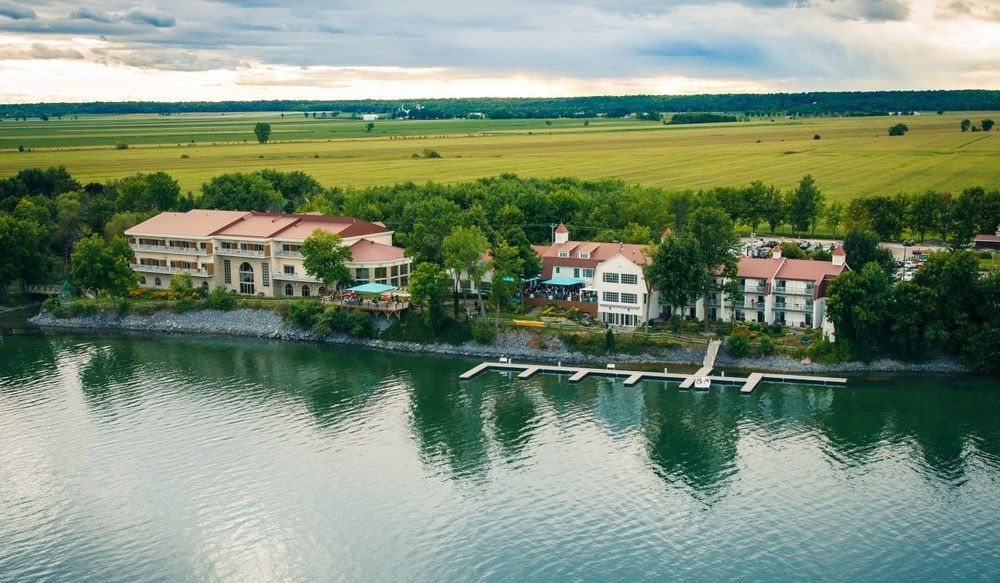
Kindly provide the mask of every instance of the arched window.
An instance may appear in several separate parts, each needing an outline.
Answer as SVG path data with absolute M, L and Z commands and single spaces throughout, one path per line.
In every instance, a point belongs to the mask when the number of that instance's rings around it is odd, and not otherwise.
M 163 284 L 161 284 L 161 279 L 160 277 L 156 277 L 154 280 L 154 285 L 158 287 L 159 287 Z
M 303 284 L 302 289 L 302 297 L 306 297 L 310 296 L 310 290 L 309 286 Z
M 207 281 L 203 281 L 201 286 L 202 288 L 202 289 L 207 291 L 209 289 L 209 285 Z
M 325 286 L 321 286 L 318 291 L 318 292 L 320 296 L 324 296 L 327 294 L 327 290 Z
M 240 265 L 239 271 L 240 293 L 242 294 L 253 295 L 255 292 L 254 276 L 253 267 L 247 262 L 245 262 Z
M 142 285 L 146 285 L 147 282 L 145 277 L 141 275 L 140 280 L 140 284 Z
M 294 290 L 292 284 L 288 283 L 287 283 L 284 288 L 284 292 L 285 296 L 294 296 Z

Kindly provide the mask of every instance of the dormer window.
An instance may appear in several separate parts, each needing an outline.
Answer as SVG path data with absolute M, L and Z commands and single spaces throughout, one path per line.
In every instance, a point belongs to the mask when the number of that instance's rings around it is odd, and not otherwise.
M 582 259 L 589 259 L 590 255 L 588 252 L 580 252 L 579 254 L 579 258 Z
M 560 251 L 557 255 L 561 258 L 567 258 L 569 257 L 569 253 L 565 251 Z

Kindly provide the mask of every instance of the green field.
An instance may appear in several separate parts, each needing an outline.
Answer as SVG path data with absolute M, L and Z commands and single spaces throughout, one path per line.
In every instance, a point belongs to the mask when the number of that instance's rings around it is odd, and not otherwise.
M 969 186 L 1000 189 L 1000 133 L 961 133 L 958 124 L 963 117 L 1000 119 L 1000 115 L 977 113 L 891 117 L 780 119 L 720 124 L 673 126 L 624 119 L 566 120 L 500 120 L 378 121 L 369 135 L 362 120 L 305 118 L 300 114 L 261 114 L 187 114 L 164 117 L 148 115 L 107 116 L 0 122 L 0 176 L 7 176 L 25 167 L 63 165 L 81 182 L 98 181 L 131 173 L 164 170 L 179 180 L 184 190 L 196 191 L 205 180 L 222 172 L 268 168 L 306 171 L 328 186 L 368 185 L 410 181 L 455 182 L 508 172 L 537 177 L 572 176 L 587 179 L 620 178 L 628 182 L 679 189 L 742 185 L 758 179 L 787 188 L 810 172 L 831 201 L 858 195 L 926 190 L 957 191 Z M 272 144 L 257 145 L 251 128 L 259 120 L 273 125 Z M 887 137 L 887 127 L 902 120 L 911 130 L 903 137 Z M 426 147 L 440 152 L 442 159 L 416 158 Z M 118 142 L 130 144 L 127 150 L 114 149 Z

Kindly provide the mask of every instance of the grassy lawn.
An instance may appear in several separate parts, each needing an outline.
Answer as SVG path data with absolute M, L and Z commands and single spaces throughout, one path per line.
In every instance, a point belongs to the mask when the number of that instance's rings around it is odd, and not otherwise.
M 508 172 L 537 177 L 572 176 L 588 179 L 619 178 L 628 182 L 679 189 L 745 184 L 758 179 L 790 189 L 805 173 L 812 173 L 830 201 L 866 194 L 933 189 L 956 191 L 974 185 L 1000 189 L 1000 175 L 993 169 L 1000 153 L 1000 133 L 961 133 L 958 128 L 961 118 L 980 119 L 991 114 L 927 115 L 903 118 L 911 131 L 903 137 L 888 137 L 885 130 L 900 119 L 892 117 L 781 119 L 706 125 L 673 126 L 630 120 L 561 120 L 506 120 L 377 121 L 370 135 L 361 120 L 304 118 L 301 114 L 190 114 L 171 116 L 95 116 L 49 121 L 4 121 L 0 126 L 0 177 L 26 167 L 64 165 L 81 181 L 98 181 L 135 172 L 165 170 L 177 178 L 185 190 L 196 191 L 205 180 L 224 171 L 269 168 L 306 171 L 328 186 L 357 186 L 412 181 L 458 182 Z M 256 144 L 251 129 L 256 121 L 272 122 L 274 143 Z M 413 158 L 427 147 L 439 151 L 441 159 Z M 124 141 L 131 147 L 116 151 L 114 144 Z M 33 151 L 17 152 L 18 145 Z

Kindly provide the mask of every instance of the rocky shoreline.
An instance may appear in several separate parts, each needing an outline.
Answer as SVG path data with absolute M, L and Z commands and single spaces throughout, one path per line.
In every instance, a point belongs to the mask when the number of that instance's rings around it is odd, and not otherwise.
M 400 352 L 441 354 L 490 359 L 504 357 L 525 361 L 597 364 L 616 362 L 700 365 L 704 351 L 697 349 L 679 349 L 656 355 L 619 354 L 596 356 L 567 351 L 557 339 L 547 339 L 545 348 L 537 347 L 537 337 L 527 331 L 511 331 L 500 335 L 493 346 L 469 342 L 461 345 L 417 343 L 356 338 L 345 334 L 335 334 L 324 337 L 288 324 L 279 314 L 265 310 L 242 309 L 230 311 L 208 310 L 182 313 L 162 312 L 142 316 L 136 315 L 120 316 L 108 313 L 57 319 L 49 312 L 41 312 L 28 320 L 31 324 L 48 329 L 64 329 L 218 335 L 329 343 Z M 778 356 L 735 359 L 721 352 L 716 361 L 718 366 L 730 369 L 763 370 L 796 373 L 846 373 L 851 374 L 914 373 L 960 374 L 970 372 L 967 368 L 952 360 L 941 359 L 922 363 L 908 363 L 884 359 L 870 363 L 854 362 L 829 365 L 802 362 L 790 358 Z

